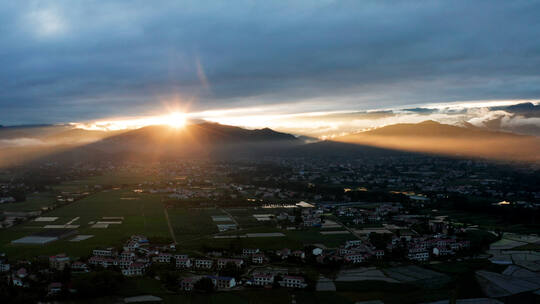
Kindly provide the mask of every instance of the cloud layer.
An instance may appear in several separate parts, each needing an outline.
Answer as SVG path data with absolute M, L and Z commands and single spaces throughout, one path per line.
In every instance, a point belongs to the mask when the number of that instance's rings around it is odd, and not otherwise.
M 330 1 L 234 1 L 217 2 L 185 1 L 101 1 L 9 2 L 0 7 L 0 67 L 0 124 L 47 123 L 78 121 L 112 116 L 159 112 L 171 104 L 178 103 L 189 107 L 191 111 L 286 104 L 303 104 L 303 112 L 318 111 L 362 110 L 423 103 L 474 100 L 531 99 L 540 97 L 540 2 L 536 1 Z M 536 124 L 536 120 L 501 119 L 501 125 Z

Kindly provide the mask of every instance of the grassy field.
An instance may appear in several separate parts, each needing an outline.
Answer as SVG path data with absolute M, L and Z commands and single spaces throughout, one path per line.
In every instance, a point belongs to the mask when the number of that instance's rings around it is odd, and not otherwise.
M 93 249 L 100 247 L 120 247 L 129 236 L 136 234 L 143 234 L 150 238 L 171 239 L 161 195 L 133 192 L 137 185 L 146 181 L 158 181 L 160 177 L 149 178 L 144 174 L 134 174 L 121 171 L 79 180 L 75 180 L 56 185 L 50 193 L 29 196 L 27 202 L 0 206 L 0 211 L 5 210 L 21 211 L 26 210 L 38 210 L 42 207 L 54 203 L 55 199 L 53 192 L 90 192 L 90 195 L 73 203 L 58 208 L 42 215 L 48 217 L 59 217 L 55 222 L 40 222 L 28 221 L 5 230 L 0 230 L 0 251 L 13 258 L 24 258 L 61 253 L 65 253 L 73 257 L 80 257 L 89 255 Z M 305 245 L 319 243 L 329 247 L 335 247 L 355 237 L 350 234 L 344 235 L 321 235 L 318 229 L 292 231 L 277 229 L 274 221 L 260 222 L 253 217 L 254 214 L 279 214 L 283 209 L 241 208 L 231 208 L 227 209 L 213 208 L 202 209 L 194 208 L 169 208 L 167 212 L 180 251 L 200 252 L 206 250 L 252 247 L 268 250 L 287 248 L 300 249 Z M 44 226 L 49 224 L 58 225 L 65 224 L 78 217 L 72 224 L 79 225 L 78 234 L 95 236 L 89 239 L 78 242 L 69 242 L 72 237 L 44 245 L 13 245 L 10 241 L 39 232 L 44 231 Z M 215 239 L 214 235 L 218 234 L 217 224 L 233 223 L 233 221 L 214 222 L 211 216 L 230 214 L 239 225 L 240 230 L 221 233 L 218 235 L 277 232 L 285 233 L 285 237 L 267 237 L 220 239 Z M 124 217 L 122 224 L 112 224 L 106 229 L 92 228 L 92 222 L 100 221 L 104 217 Z M 113 189 L 101 190 L 96 185 L 107 186 Z
M 44 193 L 32 194 L 28 195 L 25 202 L 12 203 L 0 204 L 0 211 L 9 211 L 13 212 L 30 211 L 35 211 L 40 210 L 44 207 L 47 207 L 55 204 L 55 197 L 52 193 L 46 192 L 42 192 Z
M 303 243 L 304 245 L 317 243 L 318 244 L 322 244 L 328 247 L 337 247 L 347 241 L 357 239 L 354 235 L 350 234 L 345 234 L 323 235 L 321 234 L 319 229 L 313 229 L 303 230 L 299 230 L 287 231 L 286 234 L 290 239 L 299 241 Z
M 88 255 L 93 248 L 111 246 L 120 246 L 125 239 L 134 234 L 143 234 L 149 237 L 170 237 L 161 202 L 161 197 L 147 194 L 136 194 L 127 190 L 109 190 L 97 193 L 68 205 L 45 214 L 44 216 L 60 218 L 52 223 L 39 223 L 31 221 L 5 230 L 0 231 L 0 252 L 6 252 L 8 256 L 25 257 L 30 257 L 38 255 L 48 255 L 63 252 L 73 256 L 81 256 Z M 57 241 L 43 246 L 35 245 L 12 245 L 9 241 L 43 230 L 43 226 L 47 224 L 64 224 L 77 217 L 81 217 L 72 224 L 81 225 L 77 230 L 79 234 L 94 235 L 94 237 L 80 242 L 70 242 L 69 239 Z M 91 228 L 90 222 L 100 221 L 104 217 L 119 217 L 124 216 L 123 224 L 116 225 L 109 225 L 109 228 L 103 229 Z

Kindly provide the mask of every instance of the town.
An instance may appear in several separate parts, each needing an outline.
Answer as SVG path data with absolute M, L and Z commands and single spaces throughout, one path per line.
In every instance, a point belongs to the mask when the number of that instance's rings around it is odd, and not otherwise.
M 538 213 L 538 189 L 523 182 L 520 189 L 513 185 L 508 168 L 478 161 L 456 161 L 434 158 L 417 160 L 389 158 L 385 163 L 394 170 L 363 162 L 359 165 L 282 159 L 242 163 L 176 162 L 142 166 L 134 163 L 75 166 L 65 170 L 63 179 L 54 175 L 55 165 L 50 163 L 39 171 L 40 182 L 36 184 L 34 175 L 3 183 L 3 232 L 17 232 L 2 245 L 1 272 L 10 293 L 24 298 L 24 290 L 33 290 L 27 297 L 62 300 L 82 297 L 115 295 L 115 289 L 96 290 L 95 281 L 115 281 L 114 285 L 133 280 L 149 280 L 163 292 L 140 295 L 140 291 L 126 293 L 126 299 L 160 301 L 171 295 L 238 293 L 290 290 L 330 293 L 354 288 L 352 283 L 400 284 L 417 288 L 447 288 L 458 279 L 447 267 L 463 264 L 473 269 L 471 276 L 483 282 L 474 293 L 491 298 L 502 267 L 529 271 L 532 278 L 538 278 L 538 238 L 535 226 Z M 507 214 L 497 227 L 480 216 L 470 218 L 474 209 L 460 209 L 460 201 L 468 197 L 483 197 L 479 208 L 488 208 L 496 219 L 501 212 Z M 523 213 L 532 216 L 529 232 L 512 228 L 512 215 L 523 219 Z M 535 284 L 501 296 L 508 300 L 535 291 L 540 287 Z M 521 279 L 508 274 L 508 285 L 519 286 Z M 44 176 L 52 177 L 53 183 L 43 183 Z M 516 246 L 498 248 L 512 241 Z M 42 195 L 49 195 L 50 201 L 44 201 Z

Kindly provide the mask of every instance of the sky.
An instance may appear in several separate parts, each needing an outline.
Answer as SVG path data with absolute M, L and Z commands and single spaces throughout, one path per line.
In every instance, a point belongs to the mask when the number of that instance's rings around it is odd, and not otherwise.
M 263 122 L 277 128 L 324 136 L 359 130 L 378 125 L 358 122 L 358 116 L 368 111 L 389 110 L 399 114 L 404 109 L 439 107 L 435 111 L 407 113 L 423 119 L 426 113 L 444 115 L 429 117 L 444 121 L 449 109 L 460 103 L 460 120 L 483 123 L 482 117 L 500 116 L 524 119 L 534 128 L 540 128 L 537 118 L 483 106 L 488 102 L 504 104 L 531 102 L 537 105 L 540 94 L 540 1 L 367 1 L 60 1 L 9 1 L 0 7 L 0 125 L 107 121 L 159 115 L 172 110 L 192 113 L 193 117 L 258 128 Z M 390 118 L 385 123 L 416 120 Z M 320 123 L 322 116 L 333 123 Z

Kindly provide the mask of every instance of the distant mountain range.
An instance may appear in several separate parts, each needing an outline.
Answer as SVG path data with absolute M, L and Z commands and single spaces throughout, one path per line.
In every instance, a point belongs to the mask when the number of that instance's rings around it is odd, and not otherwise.
M 492 131 L 467 124 L 463 126 L 456 126 L 444 124 L 433 121 L 426 121 L 416 124 L 396 124 L 333 139 L 345 143 L 358 144 L 390 149 L 419 152 L 423 152 L 457 156 L 478 157 L 506 160 L 540 161 L 540 138 L 532 136 L 520 135 L 508 132 Z
M 289 157 L 331 157 L 350 158 L 384 156 L 417 152 L 469 157 L 477 157 L 506 160 L 533 161 L 540 161 L 540 138 L 504 132 L 496 132 L 470 125 L 458 126 L 446 125 L 431 120 L 416 124 L 397 124 L 336 138 L 331 141 L 314 142 L 314 138 L 298 137 L 266 128 L 253 130 L 207 122 L 189 124 L 182 128 L 177 129 L 166 126 L 150 126 L 137 129 L 108 132 L 76 129 L 70 126 L 37 126 L 0 129 L 0 165 L 22 163 L 31 160 L 41 160 L 72 162 L 112 159 L 137 160 L 157 160 L 181 158 L 243 158 L 272 156 Z
M 142 159 L 154 160 L 193 157 L 199 158 L 210 157 L 216 158 L 235 157 L 251 157 L 264 154 L 268 152 L 275 152 L 295 146 L 304 144 L 304 141 L 290 134 L 277 132 L 268 128 L 251 130 L 208 122 L 190 124 L 178 129 L 167 126 L 149 126 L 132 130 L 112 131 L 100 131 L 86 130 L 63 126 L 52 126 L 20 128 L 16 130 L 0 130 L 0 165 L 22 163 L 28 160 L 42 160 L 72 162 L 88 160 L 115 159 L 135 160 Z

